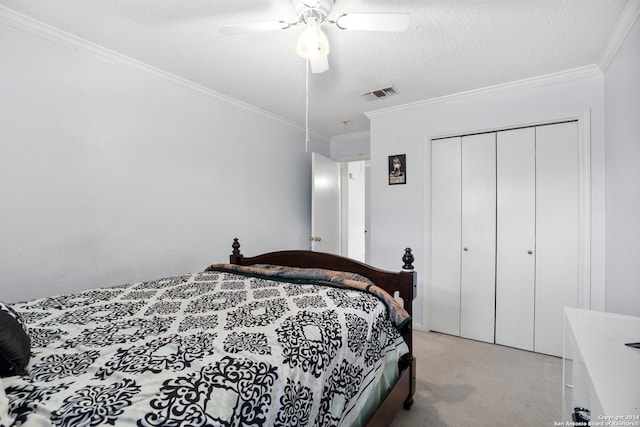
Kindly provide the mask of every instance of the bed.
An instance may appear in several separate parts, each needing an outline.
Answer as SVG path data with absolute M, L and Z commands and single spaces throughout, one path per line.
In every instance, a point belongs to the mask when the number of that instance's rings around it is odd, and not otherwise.
M 415 295 L 416 277 L 410 248 L 403 254 L 403 271 L 390 273 L 341 256 L 301 250 L 273 252 L 253 257 L 241 255 L 239 241 L 235 238 L 229 264 L 213 264 L 201 272 L 67 294 L 0 306 L 0 426 L 304 426 L 388 426 L 399 409 L 412 407 L 415 385 L 415 359 L 412 354 L 411 305 Z

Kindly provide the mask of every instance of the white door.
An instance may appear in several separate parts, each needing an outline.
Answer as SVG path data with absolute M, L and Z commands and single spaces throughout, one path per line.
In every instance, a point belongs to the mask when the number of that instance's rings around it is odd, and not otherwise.
M 341 240 L 340 169 L 339 163 L 314 152 L 312 156 L 312 186 L 311 243 L 311 250 L 341 255 Z
M 494 343 L 495 299 L 495 220 L 496 210 L 495 188 L 496 182 L 495 133 L 448 138 L 432 141 L 432 261 L 430 319 L 431 330 Z
M 564 307 L 578 307 L 579 229 L 580 225 L 579 182 L 578 127 L 577 122 L 564 123 L 536 127 L 536 259 L 535 338 L 534 351 L 554 355 L 562 355 L 563 337 L 562 331 Z
M 562 355 L 563 307 L 580 307 L 579 295 L 589 289 L 581 282 L 580 257 L 587 239 L 581 238 L 581 226 L 585 209 L 581 186 L 587 180 L 580 159 L 581 150 L 577 121 L 461 137 L 455 137 L 432 141 L 432 266 L 430 308 L 432 330 L 489 342 L 493 342 L 553 355 Z M 588 262 L 587 255 L 581 260 Z
M 430 330 L 460 336 L 460 281 L 461 245 L 461 137 L 454 137 L 432 141 L 432 257 L 431 280 L 430 315 Z
M 530 127 L 500 132 L 497 133 L 497 236 L 496 259 L 496 320 L 495 343 L 533 351 L 534 344 L 535 251 L 535 128 Z
M 461 150 L 462 160 L 461 234 L 462 252 L 460 287 L 460 336 L 487 342 L 494 343 L 495 317 L 495 271 L 496 225 L 496 136 L 494 132 L 463 137 Z

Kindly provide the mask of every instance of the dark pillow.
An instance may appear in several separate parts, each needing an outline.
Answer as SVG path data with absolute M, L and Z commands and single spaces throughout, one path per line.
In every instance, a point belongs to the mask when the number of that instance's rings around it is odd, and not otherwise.
M 27 372 L 25 370 L 30 358 L 30 339 L 25 330 L 23 322 L 17 312 L 4 303 L 0 302 L 0 376 L 4 377 L 16 375 L 21 375 Z

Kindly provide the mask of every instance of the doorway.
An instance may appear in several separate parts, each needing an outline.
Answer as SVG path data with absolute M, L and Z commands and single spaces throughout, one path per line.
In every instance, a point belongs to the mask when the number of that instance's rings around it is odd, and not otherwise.
M 357 161 L 341 162 L 342 200 L 342 254 L 350 258 L 367 263 L 369 259 L 369 232 L 368 198 L 369 184 L 369 160 L 359 160 Z
M 312 178 L 311 223 L 310 250 L 325 252 L 342 255 L 365 263 L 369 261 L 368 251 L 370 238 L 367 231 L 370 223 L 368 210 L 369 190 L 369 160 L 364 160 L 339 162 L 316 153 L 312 153 Z

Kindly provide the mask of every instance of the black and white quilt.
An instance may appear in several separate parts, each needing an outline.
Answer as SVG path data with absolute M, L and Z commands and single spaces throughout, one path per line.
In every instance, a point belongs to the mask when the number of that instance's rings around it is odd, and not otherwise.
M 4 426 L 194 426 L 349 426 L 357 419 L 367 398 L 387 364 L 395 364 L 408 348 L 390 321 L 387 306 L 375 295 L 338 284 L 282 282 L 254 275 L 245 276 L 238 271 L 210 271 L 35 300 L 12 305 L 26 325 L 31 341 L 31 358 L 25 375 L 2 378 L 0 384 L 0 424 Z M 8 409 L 1 410 L 3 400 Z

